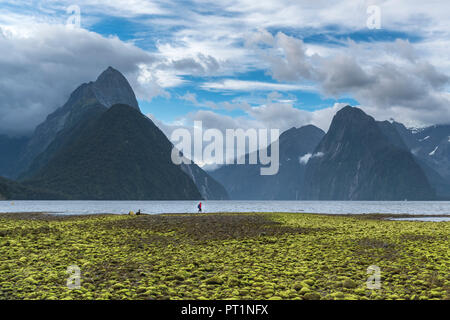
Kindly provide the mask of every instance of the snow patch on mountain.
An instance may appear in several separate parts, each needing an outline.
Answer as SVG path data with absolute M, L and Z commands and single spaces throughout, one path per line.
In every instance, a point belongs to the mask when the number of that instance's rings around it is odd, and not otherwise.
M 319 152 L 314 154 L 308 153 L 301 157 L 299 159 L 300 164 L 306 165 L 311 158 L 321 157 L 325 154 L 323 152 Z
M 436 147 L 433 151 L 428 154 L 431 156 L 433 156 L 437 150 L 439 146 L 436 146 Z

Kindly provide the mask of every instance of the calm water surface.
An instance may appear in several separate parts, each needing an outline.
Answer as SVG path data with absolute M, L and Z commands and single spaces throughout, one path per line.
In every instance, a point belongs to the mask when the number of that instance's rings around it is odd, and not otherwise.
M 417 201 L 400 201 L 396 202 L 388 201 L 202 201 L 204 212 L 286 212 L 342 214 L 350 213 L 352 214 L 375 213 L 432 215 L 449 215 L 443 220 L 450 220 L 450 201 L 423 202 Z M 198 201 L 0 201 L 0 212 L 41 212 L 70 215 L 77 214 L 98 214 L 103 213 L 122 214 L 141 209 L 143 213 L 153 214 L 166 213 L 196 213 Z

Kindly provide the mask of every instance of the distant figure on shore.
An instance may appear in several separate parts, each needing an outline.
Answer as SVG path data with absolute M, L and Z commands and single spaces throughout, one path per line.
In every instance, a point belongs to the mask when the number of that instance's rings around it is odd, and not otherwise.
M 141 210 L 139 209 L 136 213 L 136 215 L 141 215 Z
M 201 213 L 202 211 L 202 205 L 201 201 L 198 205 L 198 213 Z

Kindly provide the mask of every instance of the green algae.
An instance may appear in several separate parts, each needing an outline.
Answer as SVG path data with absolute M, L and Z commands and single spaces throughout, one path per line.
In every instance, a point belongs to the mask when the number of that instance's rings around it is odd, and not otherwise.
M 449 244 L 450 222 L 387 221 L 376 219 L 364 219 L 348 216 L 330 216 L 306 214 L 262 213 L 258 214 L 233 214 L 132 216 L 104 215 L 65 218 L 37 217 L 31 219 L 0 215 L 0 299 L 272 299 L 302 299 L 307 300 L 330 299 L 450 299 L 450 249 Z M 67 267 L 76 264 L 81 270 L 81 285 L 79 289 L 67 288 Z M 368 277 L 367 268 L 374 265 L 380 268 L 381 289 L 369 289 L 366 284 Z

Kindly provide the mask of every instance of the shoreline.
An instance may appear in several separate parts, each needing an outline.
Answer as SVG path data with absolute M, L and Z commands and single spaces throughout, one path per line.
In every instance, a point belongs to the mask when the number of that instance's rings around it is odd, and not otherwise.
M 324 214 L 337 214 L 341 215 L 352 214 L 395 214 L 428 215 L 433 216 L 450 214 L 450 202 L 443 203 L 439 202 L 419 202 L 415 203 L 405 202 L 374 202 L 336 201 L 332 202 L 326 201 L 229 201 L 212 201 L 204 201 L 204 211 L 210 213 L 221 213 L 281 212 L 286 212 Z M 182 213 L 197 213 L 197 201 L 157 201 L 151 202 L 147 201 L 141 202 L 137 201 L 84 201 L 76 202 L 66 201 L 32 202 L 0 203 L 0 212 L 45 212 L 51 214 L 66 214 L 77 215 L 110 213 L 117 214 L 125 214 L 139 209 L 143 212 L 151 214 Z
M 303 215 L 301 214 L 310 215 L 336 217 L 346 217 L 362 219 L 378 220 L 397 221 L 395 220 L 389 220 L 396 218 L 400 219 L 415 218 L 450 218 L 450 214 L 429 214 L 424 215 L 418 214 L 390 214 L 382 213 L 342 214 L 320 213 L 296 212 L 284 212 L 279 211 L 275 212 L 215 212 L 193 213 L 188 212 L 186 213 L 155 213 L 153 214 L 141 213 L 141 216 L 195 216 L 218 215 L 241 215 L 264 214 L 282 214 Z M 98 213 L 76 214 L 55 213 L 49 212 L 0 212 L 0 217 L 7 217 L 23 219 L 38 218 L 45 218 L 43 217 L 52 218 L 83 218 L 105 216 L 127 216 L 130 214 L 112 213 Z

